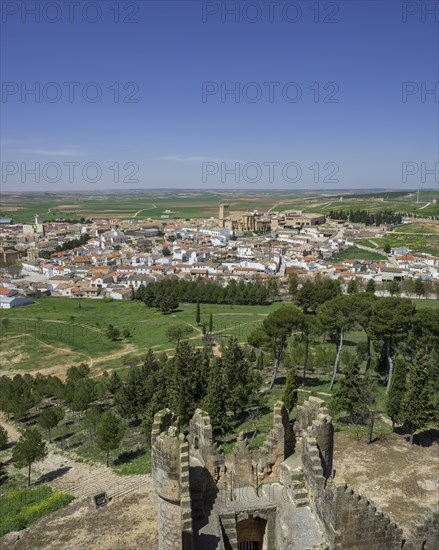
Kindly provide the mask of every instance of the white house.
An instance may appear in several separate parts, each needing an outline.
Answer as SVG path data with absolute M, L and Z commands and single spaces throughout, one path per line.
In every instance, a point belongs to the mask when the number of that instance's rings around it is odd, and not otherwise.
M 33 303 L 32 299 L 18 294 L 18 290 L 14 289 L 0 288 L 0 309 L 9 309 L 30 304 Z

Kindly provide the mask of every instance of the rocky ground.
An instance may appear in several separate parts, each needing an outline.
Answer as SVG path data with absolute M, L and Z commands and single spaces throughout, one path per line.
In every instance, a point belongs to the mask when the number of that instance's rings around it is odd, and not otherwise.
M 364 437 L 358 439 L 354 436 L 344 433 L 335 433 L 334 467 L 336 471 L 336 482 L 345 482 L 358 493 L 365 496 L 384 511 L 388 512 L 406 531 L 410 526 L 410 522 L 419 515 L 439 505 L 439 441 L 432 438 L 418 439 L 418 444 L 410 445 L 403 436 L 395 434 L 381 437 L 369 446 Z

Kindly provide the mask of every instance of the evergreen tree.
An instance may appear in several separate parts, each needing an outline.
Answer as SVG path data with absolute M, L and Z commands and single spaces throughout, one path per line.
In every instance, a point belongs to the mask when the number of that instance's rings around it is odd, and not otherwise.
M 120 377 L 116 371 L 112 371 L 108 381 L 108 389 L 110 393 L 114 396 L 121 387 L 122 386 L 122 382 L 120 378 Z
M 420 277 L 415 280 L 415 288 L 414 286 L 415 293 L 418 298 L 425 295 L 425 284 Z
M 374 279 L 369 279 L 369 280 L 366 286 L 366 292 L 373 294 L 375 293 L 376 287 L 376 283 Z
M 196 321 L 197 325 L 199 325 L 201 320 L 201 312 L 199 300 L 197 300 L 196 305 Z
M 349 295 L 353 294 L 358 292 L 358 284 L 356 280 L 355 279 L 351 279 L 353 280 L 350 280 L 347 287 L 347 291 Z
M 31 467 L 33 463 L 43 460 L 47 455 L 47 447 L 39 431 L 28 427 L 21 436 L 12 451 L 12 460 L 16 468 L 28 467 L 28 473 L 27 486 L 30 487 L 31 477 Z
M 56 427 L 59 423 L 64 417 L 64 410 L 60 407 L 50 407 L 43 410 L 40 415 L 38 420 L 41 427 L 48 430 L 49 443 L 51 441 L 51 430 Z
M 0 425 L 0 450 L 7 446 L 8 439 L 8 434 L 4 427 Z
M 286 408 L 291 412 L 297 404 L 298 396 L 297 369 L 291 365 L 288 370 L 287 375 L 283 398 L 284 403 Z
M 212 312 L 210 312 L 209 317 L 209 332 L 212 333 L 213 331 L 213 319 Z
M 83 423 L 85 428 L 89 430 L 89 433 L 91 441 L 95 441 L 94 440 L 96 436 L 97 428 L 102 414 L 101 408 L 97 405 L 93 405 L 87 412 Z
M 346 413 L 349 420 L 354 423 L 363 423 L 369 415 L 369 404 L 374 401 L 369 378 L 360 378 L 358 361 L 356 358 L 346 367 L 345 377 L 341 379 L 338 386 L 333 393 L 333 405 L 335 410 L 338 414 L 342 413 Z
M 210 372 L 206 400 L 206 408 L 211 420 L 213 431 L 215 435 L 222 434 L 228 429 L 227 408 L 227 401 L 228 387 L 226 383 L 224 369 L 221 358 L 215 358 Z
M 288 283 L 289 292 L 293 298 L 295 298 L 297 294 L 298 290 L 299 282 L 298 276 L 296 274 L 292 274 L 289 278 Z
M 416 355 L 414 362 L 409 365 L 407 383 L 407 388 L 404 396 L 400 413 L 403 424 L 409 428 L 410 432 L 410 442 L 412 445 L 415 432 L 427 427 L 433 416 L 431 401 L 432 401 L 432 388 L 430 384 L 429 375 L 432 369 L 431 360 L 431 356 L 423 350 L 419 350 Z
M 403 399 L 406 389 L 407 366 L 403 357 L 399 355 L 395 360 L 394 373 L 387 397 L 386 408 L 387 413 L 392 421 L 393 427 L 401 421 L 401 412 Z
M 109 455 L 110 451 L 118 449 L 125 433 L 125 425 L 122 419 L 116 415 L 111 410 L 107 410 L 102 416 L 97 428 L 96 435 L 96 443 L 100 449 L 106 452 L 106 465 L 109 466 Z

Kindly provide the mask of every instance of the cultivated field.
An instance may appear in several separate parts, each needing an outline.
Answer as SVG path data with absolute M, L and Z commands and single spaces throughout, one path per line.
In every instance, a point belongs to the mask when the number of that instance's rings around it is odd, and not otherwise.
M 419 200 L 415 192 L 378 192 L 374 194 L 356 194 L 339 192 L 294 191 L 261 191 L 257 192 L 227 191 L 151 191 L 88 193 L 42 193 L 36 194 L 16 193 L 6 193 L 2 195 L 1 216 L 13 216 L 15 221 L 20 223 L 32 221 L 35 213 L 41 214 L 46 222 L 59 218 L 70 219 L 79 219 L 83 217 L 125 219 L 151 219 L 156 220 L 180 218 L 184 219 L 217 216 L 218 206 L 222 201 L 230 204 L 232 210 L 257 209 L 262 212 L 270 210 L 281 211 L 288 209 L 299 209 L 309 212 L 317 212 L 328 213 L 332 210 L 361 210 L 378 211 L 386 209 L 415 214 L 426 217 L 439 215 L 438 204 L 433 203 L 438 194 L 432 191 L 419 192 Z

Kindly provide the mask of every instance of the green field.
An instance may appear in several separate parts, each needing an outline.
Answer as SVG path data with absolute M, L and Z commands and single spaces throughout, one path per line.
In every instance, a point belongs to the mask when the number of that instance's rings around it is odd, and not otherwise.
M 86 362 L 100 369 L 117 368 L 132 357 L 145 352 L 150 347 L 156 352 L 173 351 L 175 345 L 166 338 L 167 327 L 185 322 L 195 329 L 190 339 L 193 344 L 201 346 L 202 328 L 195 325 L 196 304 L 181 304 L 179 310 L 169 315 L 164 315 L 140 302 L 51 298 L 40 298 L 34 305 L 2 312 L 2 317 L 9 321 L 2 321 L 1 360 L 0 373 L 18 369 L 29 371 L 57 366 L 62 370 L 67 365 Z M 234 335 L 241 341 L 245 341 L 248 333 L 280 304 L 265 306 L 250 306 L 201 304 L 202 321 L 207 323 L 212 312 L 214 332 L 225 337 Z M 127 327 L 131 333 L 131 337 L 115 342 L 110 341 L 105 333 L 109 323 L 122 330 Z
M 385 255 L 367 251 L 367 250 L 360 249 L 356 247 L 353 247 L 340 254 L 334 256 L 333 260 L 335 262 L 349 259 L 356 260 L 381 261 L 386 259 Z
M 435 255 L 439 255 L 439 235 L 431 233 L 432 234 L 423 234 L 417 233 L 409 234 L 402 232 L 393 232 L 383 237 L 374 237 L 366 239 L 359 239 L 354 241 L 365 246 L 371 247 L 373 243 L 380 249 L 383 250 L 386 245 L 392 247 L 399 247 L 404 246 L 408 247 L 411 251 Z
M 46 297 L 40 299 L 33 305 L 2 312 L 0 348 L 0 373 L 45 371 L 60 375 L 64 374 L 68 366 L 85 362 L 98 374 L 101 370 L 122 368 L 131 362 L 135 362 L 150 348 L 155 352 L 173 352 L 175 345 L 166 339 L 167 328 L 176 324 L 190 324 L 194 330 L 190 338 L 192 344 L 202 347 L 202 327 L 195 324 L 196 304 L 180 304 L 179 310 L 167 316 L 152 308 L 147 308 L 142 302 L 74 299 Z M 281 306 L 281 302 L 266 306 L 253 306 L 201 304 L 201 323 L 208 323 L 210 312 L 213 317 L 213 332 L 219 337 L 236 337 L 241 342 L 245 342 L 249 333 L 272 311 Z M 105 332 L 110 323 L 122 330 L 127 327 L 132 335 L 115 342 L 108 339 Z M 418 308 L 437 307 L 438 302 L 434 300 L 414 300 Z
M 419 203 L 415 192 L 382 192 L 363 194 L 356 194 L 339 192 L 319 192 L 280 190 L 266 191 L 213 191 L 207 192 L 194 190 L 182 191 L 177 190 L 169 191 L 138 191 L 127 193 L 105 192 L 99 195 L 91 193 L 3 193 L 0 216 L 13 216 L 15 222 L 24 223 L 33 221 L 35 213 L 40 213 L 45 221 L 61 218 L 107 218 L 140 219 L 151 218 L 155 220 L 162 220 L 165 214 L 169 219 L 182 218 L 193 218 L 217 216 L 219 203 L 228 202 L 233 210 L 257 209 L 262 212 L 272 209 L 278 211 L 293 209 L 315 212 L 328 213 L 332 210 L 362 210 L 377 211 L 385 209 L 415 214 L 426 217 L 439 215 L 439 205 L 432 202 L 438 196 L 436 191 L 423 191 L 419 193 Z M 342 195 L 344 200 L 339 200 Z

